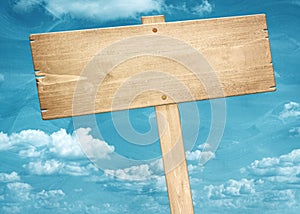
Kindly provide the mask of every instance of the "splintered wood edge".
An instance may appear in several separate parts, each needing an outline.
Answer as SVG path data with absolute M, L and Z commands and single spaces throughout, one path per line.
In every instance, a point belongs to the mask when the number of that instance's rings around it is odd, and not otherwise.
M 41 72 L 41 71 L 37 69 L 37 65 L 36 63 L 33 63 L 35 78 L 36 76 L 36 82 L 38 93 L 39 95 L 40 91 L 40 87 L 38 85 L 41 81 L 41 79 L 45 78 L 45 74 Z M 32 33 L 29 37 L 31 53 L 32 58 L 33 62 L 34 62 L 34 54 L 32 45 L 35 41 L 35 35 L 33 34 Z M 44 117 L 44 112 L 48 110 L 42 108 L 42 104 L 43 103 L 39 102 L 41 113 L 43 120 L 47 120 L 49 119 Z
M 267 21 L 265 13 L 264 16 L 266 25 L 264 30 L 266 35 L 265 36 L 266 40 L 267 38 L 268 44 L 268 49 L 270 52 L 270 64 L 272 65 L 273 73 L 274 85 L 270 86 L 270 88 L 269 92 L 273 92 L 277 90 L 276 85 L 276 80 L 274 72 L 273 61 L 273 59 L 272 54 L 270 41 L 269 36 Z M 259 93 L 264 93 L 262 92 L 256 92 Z

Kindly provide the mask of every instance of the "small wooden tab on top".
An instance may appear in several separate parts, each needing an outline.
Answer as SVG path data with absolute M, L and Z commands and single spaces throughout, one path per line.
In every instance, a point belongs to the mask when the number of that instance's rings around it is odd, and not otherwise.
M 142 20 L 142 24 L 151 24 L 160 23 L 164 23 L 165 21 L 165 17 L 162 15 L 158 15 L 160 16 L 146 16 L 141 18 Z

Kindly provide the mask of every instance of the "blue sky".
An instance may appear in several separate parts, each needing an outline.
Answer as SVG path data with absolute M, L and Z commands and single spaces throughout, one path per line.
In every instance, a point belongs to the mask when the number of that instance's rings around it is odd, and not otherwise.
M 192 190 L 196 213 L 300 213 L 300 207 L 300 61 L 300 0 L 294 0 L 225 0 L 204 1 L 136 0 L 76 0 L 70 1 L 48 0 L 3 0 L 0 4 L 0 167 L 0 213 L 169 213 L 169 205 L 161 161 L 154 159 L 160 156 L 159 142 L 144 146 L 132 145 L 121 137 L 113 126 L 111 114 L 96 115 L 103 138 L 99 139 L 93 136 L 93 131 L 88 128 L 80 128 L 74 131 L 72 118 L 44 121 L 41 118 L 28 37 L 32 33 L 139 24 L 141 15 L 165 14 L 167 21 L 172 21 L 263 13 L 267 15 L 268 26 L 277 86 L 277 92 L 229 98 L 226 99 L 226 125 L 220 145 L 215 154 L 203 151 L 203 146 L 209 133 L 211 124 L 210 101 L 197 102 L 197 107 L 200 113 L 200 130 L 196 132 L 191 128 L 198 122 L 189 111 L 189 105 L 180 105 L 184 138 L 186 143 L 197 137 L 196 145 L 187 154 Z M 75 133 L 87 142 L 95 143 L 101 152 L 101 161 L 108 164 L 112 153 L 118 153 L 125 157 L 140 160 L 144 158 L 153 160 L 133 166 L 111 170 L 99 170 L 83 153 Z M 130 111 L 131 122 L 137 131 L 145 133 L 152 129 L 152 135 L 157 135 L 153 108 Z M 205 167 L 199 164 L 200 156 L 210 158 Z

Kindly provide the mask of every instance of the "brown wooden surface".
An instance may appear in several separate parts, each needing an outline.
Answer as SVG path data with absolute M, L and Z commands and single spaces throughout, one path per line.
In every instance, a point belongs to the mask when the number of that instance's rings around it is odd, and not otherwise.
M 141 18 L 143 26 L 145 24 L 163 23 L 165 22 L 165 17 L 162 15 L 158 15 L 160 16 L 146 16 Z
M 34 69 L 36 70 L 38 90 L 43 119 L 50 119 L 95 113 L 176 103 L 220 97 L 220 94 L 207 93 L 206 89 L 202 83 L 183 65 L 167 58 L 151 56 L 142 56 L 130 59 L 114 67 L 102 83 L 95 97 L 89 97 L 84 90 L 76 94 L 78 102 L 83 104 L 81 109 L 73 113 L 73 101 L 75 89 L 79 80 L 82 82 L 86 81 L 80 76 L 88 62 L 104 48 L 114 43 L 133 36 L 150 35 L 161 35 L 170 37 L 186 43 L 198 51 L 206 58 L 218 77 L 219 83 L 207 76 L 207 71 L 201 69 L 201 75 L 205 82 L 217 87 L 221 86 L 224 92 L 224 96 L 232 96 L 262 92 L 275 91 L 274 76 L 265 15 L 253 15 L 249 16 L 167 23 L 158 23 L 133 26 L 66 32 L 30 35 Z M 146 70 L 161 70 L 178 81 L 162 76 L 157 77 L 153 75 L 141 75 L 128 90 L 122 92 L 122 98 L 116 99 L 115 93 L 129 78 Z M 157 82 L 157 90 L 149 90 L 135 96 L 136 91 L 141 91 L 147 82 Z M 187 96 L 182 91 L 182 84 L 190 91 L 191 96 Z M 135 52 L 136 47 L 128 47 L 129 51 Z M 174 46 L 174 52 L 179 51 L 181 55 L 185 50 L 178 50 Z M 172 93 L 162 99 L 165 95 L 164 91 Z M 93 106 L 93 108 L 85 108 L 84 104 Z M 149 21 L 157 22 L 156 17 Z M 86 80 L 87 85 L 91 80 Z M 171 97 L 176 94 L 176 99 Z M 100 85 L 92 85 L 97 88 Z
M 166 183 L 167 187 L 170 204 L 170 209 L 172 214 L 194 214 L 193 204 L 188 173 L 183 142 L 180 122 L 180 118 L 178 110 L 177 104 L 169 104 L 167 105 L 157 106 L 155 107 L 161 146 L 163 160 L 166 179 Z
M 170 204 L 170 210 L 172 214 L 193 214 L 194 212 L 193 204 L 188 173 L 186 161 L 184 145 L 182 136 L 182 132 L 179 113 L 177 104 L 166 104 L 168 105 L 156 106 L 155 108 L 160 139 L 161 148 L 164 167 L 165 173 L 166 182 Z M 147 24 L 165 22 L 164 16 L 160 16 L 156 17 L 142 17 L 142 23 Z M 167 97 L 163 97 L 164 100 Z

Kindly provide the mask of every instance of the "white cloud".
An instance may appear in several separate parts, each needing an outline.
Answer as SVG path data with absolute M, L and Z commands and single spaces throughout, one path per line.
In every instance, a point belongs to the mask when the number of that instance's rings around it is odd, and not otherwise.
M 98 139 L 93 138 L 90 134 L 91 129 L 87 128 L 86 129 L 80 128 L 72 134 L 68 134 L 65 129 L 62 129 L 49 135 L 39 130 L 24 130 L 19 133 L 14 133 L 10 136 L 0 131 L 0 151 L 14 149 L 18 149 L 20 157 L 33 158 L 40 157 L 55 156 L 59 158 L 81 158 L 85 157 L 80 145 L 80 142 L 84 142 L 85 150 L 91 153 L 95 154 L 98 159 L 109 159 L 109 155 L 114 152 L 114 147 L 109 145 L 105 142 Z
M 228 208 L 232 211 L 237 208 L 239 211 L 251 208 L 259 208 L 264 207 L 270 210 L 273 209 L 279 210 L 279 208 L 285 208 L 295 207 L 296 203 L 296 194 L 294 190 L 288 189 L 279 190 L 277 189 L 273 189 L 274 186 L 267 184 L 261 180 L 246 179 L 244 178 L 240 180 L 230 180 L 224 184 L 218 185 L 210 185 L 204 187 L 204 192 L 206 192 L 206 198 L 204 198 L 206 206 L 217 207 L 221 207 L 224 209 Z
M 203 153 L 199 150 L 194 150 L 196 151 L 187 151 L 186 154 L 186 159 L 189 160 L 200 160 L 200 158 L 202 154 Z
M 0 173 L 0 182 L 2 182 L 6 183 L 11 182 L 20 181 L 20 178 L 18 174 L 19 173 L 13 172 L 9 174 L 5 173 Z
M 177 2 L 177 5 L 171 4 L 170 5 L 164 4 L 164 12 L 169 13 L 174 13 L 174 11 L 178 12 L 179 11 L 187 13 L 191 13 L 195 15 L 199 15 L 202 16 L 202 15 L 211 13 L 213 11 L 213 7 L 212 4 L 210 4 L 208 0 L 202 0 L 202 1 L 198 3 L 193 2 L 193 4 L 189 4 L 187 1 L 183 1 Z
M 133 166 L 128 168 L 113 170 L 105 170 L 104 172 L 107 179 L 119 179 L 118 183 L 112 183 L 111 185 L 121 189 L 131 190 L 136 191 L 144 191 L 145 187 L 150 189 L 147 190 L 150 192 L 164 191 L 163 192 L 167 191 L 165 180 L 163 165 L 161 158 L 148 164 L 144 164 Z M 101 177 L 92 177 L 91 179 L 94 181 L 103 181 L 105 178 Z M 112 181 L 108 181 L 109 184 Z
M 32 11 L 35 7 L 39 6 L 43 6 L 49 13 L 55 17 L 59 18 L 63 18 L 65 16 L 69 16 L 72 18 L 86 19 L 93 20 L 100 20 L 104 21 L 109 20 L 115 20 L 121 18 L 129 18 L 127 17 L 135 18 L 141 13 L 148 13 L 154 11 L 161 11 L 164 4 L 163 0 L 110 0 L 112 1 L 100 0 L 97 1 L 93 0 L 74 0 L 70 1 L 50 0 L 18 0 L 14 6 L 14 9 L 19 12 L 28 12 Z
M 22 157 L 30 158 L 34 158 L 38 157 L 42 155 L 42 152 L 41 151 L 37 151 L 35 147 L 32 147 L 25 150 L 21 150 L 19 153 L 19 156 Z
M 164 179 L 164 169 L 162 159 L 158 159 L 158 160 L 145 164 L 138 165 L 127 168 L 114 170 L 105 170 L 105 175 L 111 177 L 126 181 L 140 181 L 159 180 L 162 176 Z M 214 157 L 214 153 L 210 152 L 202 152 L 199 150 L 195 150 L 197 151 L 190 152 L 186 152 L 186 156 L 187 160 L 194 161 L 199 161 L 205 158 L 209 159 Z M 190 164 L 189 166 L 188 166 L 191 171 L 195 170 L 199 168 L 199 166 Z
M 7 150 L 11 149 L 15 147 L 21 147 L 30 146 L 39 147 L 47 145 L 49 142 L 49 136 L 43 132 L 39 130 L 24 130 L 19 133 L 13 133 L 13 134 L 9 136 L 6 134 L 2 132 L 0 132 L 0 151 L 3 150 Z
M 162 159 L 158 159 L 154 161 L 153 161 L 149 164 L 152 171 L 156 173 L 157 174 L 165 173 L 164 172 L 163 160 Z
M 56 154 L 61 157 L 83 157 L 84 155 L 82 151 L 79 143 L 75 135 L 73 135 L 67 134 L 66 130 L 65 129 L 61 129 L 61 130 L 52 134 L 51 133 L 50 139 L 51 137 L 51 148 L 48 150 L 52 153 Z M 88 135 L 88 132 L 86 132 L 84 133 Z
M 23 167 L 28 169 L 32 174 L 43 175 L 49 175 L 59 173 L 63 167 L 63 163 L 60 162 L 56 160 L 48 160 L 44 162 L 40 161 L 36 162 L 31 162 L 27 165 L 24 165 Z
M 49 141 L 49 136 L 42 131 L 38 130 L 24 130 L 19 133 L 15 133 L 10 136 L 10 140 L 14 145 L 17 144 L 21 144 L 26 143 L 30 145 L 33 145 L 37 147 L 46 145 Z
M 268 157 L 252 162 L 248 167 L 244 167 L 240 170 L 243 175 L 248 177 L 240 180 L 231 179 L 224 183 L 219 185 L 208 185 L 204 187 L 204 192 L 206 193 L 206 197 L 202 198 L 206 206 L 211 207 L 221 207 L 225 209 L 229 209 L 231 211 L 235 209 L 242 210 L 257 209 L 263 207 L 270 210 L 277 210 L 290 208 L 299 209 L 297 198 L 299 195 L 298 185 L 300 184 L 300 149 L 299 149 L 278 157 Z
M 267 180 L 274 182 L 289 183 L 300 183 L 300 149 L 296 150 L 294 150 L 288 154 L 278 157 L 268 158 L 264 158 L 261 160 L 257 160 L 250 164 L 249 168 L 248 166 L 248 171 L 253 175 L 257 176 L 262 177 Z
M 206 162 L 211 159 L 215 158 L 215 153 L 214 153 L 210 151 L 203 151 L 205 152 L 198 150 L 194 150 L 196 151 L 187 151 L 186 154 L 186 159 L 190 161 L 193 161 L 198 160 L 199 162 L 200 165 L 202 162 Z
M 40 198 L 45 199 L 54 198 L 58 197 L 65 196 L 65 193 L 61 190 L 52 190 L 48 191 L 42 190 L 42 191 L 38 193 L 36 197 L 39 199 L 42 199 Z
M 284 105 L 284 109 L 282 111 L 279 116 L 280 119 L 286 119 L 292 117 L 299 117 L 300 115 L 300 104 L 295 102 L 289 102 Z
M 52 208 L 50 209 L 56 208 L 60 208 L 66 204 L 64 198 L 67 195 L 61 190 L 43 190 L 39 192 L 35 193 L 33 188 L 30 184 L 18 182 L 13 183 L 6 184 L 7 191 L 3 198 L 6 202 L 4 202 L 2 209 L 3 213 L 27 213 L 28 210 L 36 210 L 41 208 L 45 209 Z
M 174 10 L 187 12 L 201 15 L 212 12 L 212 6 L 208 0 L 203 0 L 199 3 L 195 4 L 188 3 L 184 1 L 178 3 L 180 4 L 175 6 L 166 2 L 165 0 L 112 0 L 108 1 L 104 0 L 75 0 L 71 1 L 49 0 L 17 0 L 14 6 L 14 10 L 21 13 L 28 12 L 32 12 L 37 7 L 44 7 L 49 14 L 56 18 L 61 19 L 65 17 L 69 17 L 79 19 L 84 19 L 101 21 L 114 20 L 125 18 L 140 18 L 141 14 L 152 13 L 150 12 L 167 13 L 172 13 Z
M 255 193 L 254 180 L 241 179 L 239 181 L 231 179 L 226 184 L 222 184 L 218 186 L 211 185 L 207 186 L 203 189 L 207 191 L 207 197 L 211 199 L 220 199 L 235 196 L 233 197 L 237 196 L 251 194 Z
M 30 173 L 38 175 L 47 175 L 60 174 L 64 175 L 81 176 L 86 176 L 91 174 L 92 172 L 97 171 L 97 168 L 96 168 L 91 164 L 84 166 L 77 162 L 68 162 L 64 163 L 57 160 L 52 159 L 52 160 L 41 161 L 31 162 L 29 164 L 25 164 L 23 167 L 27 169 Z
M 83 129 L 85 128 L 81 128 L 75 131 L 75 133 L 77 138 L 82 144 L 84 148 L 83 148 L 86 153 L 90 158 L 103 159 L 110 159 L 110 154 L 114 152 L 114 146 L 111 146 L 109 145 L 105 142 L 98 139 L 92 138 L 94 137 L 90 135 L 91 129 L 89 128 Z
M 29 201 L 31 199 L 31 195 L 30 193 L 32 189 L 32 186 L 26 183 L 16 182 L 14 183 L 9 183 L 8 182 L 7 187 L 9 194 L 9 196 L 15 200 L 22 201 Z
M 134 181 L 143 181 L 155 179 L 160 179 L 160 178 L 164 172 L 163 163 L 162 164 L 162 159 L 158 159 L 148 164 L 143 164 L 122 169 L 112 170 L 105 170 L 105 175 L 115 177 L 121 180 Z
M 299 207 L 298 207 L 296 198 L 295 191 L 290 189 L 285 189 L 287 190 L 268 191 L 265 192 L 264 197 L 264 202 L 268 203 L 272 205 L 271 207 L 274 208 L 276 207 L 277 208 L 281 206 L 285 207 L 285 209 L 288 208 L 294 208 L 299 209 Z M 297 206 L 298 208 L 296 208 Z
M 203 0 L 202 3 L 203 4 L 200 4 L 193 8 L 192 11 L 197 14 L 202 15 L 206 13 L 211 13 L 213 8 L 211 4 L 210 4 L 208 0 Z
M 198 166 L 190 164 L 188 166 L 188 170 L 189 174 L 193 173 L 197 168 L 198 170 Z
M 59 157 L 65 158 L 64 157 L 70 158 L 75 157 L 81 158 L 85 156 L 80 145 L 84 146 L 83 150 L 89 154 L 94 154 L 97 159 L 110 159 L 110 154 L 114 152 L 114 147 L 109 145 L 105 142 L 101 140 L 97 139 L 90 135 L 91 129 L 89 128 L 80 128 L 72 134 L 67 134 L 66 130 L 63 129 L 50 135 L 50 145 L 49 152 L 55 154 Z
M 47 190 L 42 190 L 42 191 L 38 193 L 33 196 L 35 203 L 35 208 L 49 208 L 54 209 L 52 208 L 57 208 L 61 207 L 61 204 L 65 196 L 65 193 L 61 190 L 53 190 L 45 191 Z
M 0 151 L 7 151 L 12 150 L 17 153 L 24 163 L 23 167 L 33 174 L 40 175 L 45 175 L 60 174 L 78 176 L 86 176 L 99 170 L 94 165 L 90 163 L 82 151 L 80 142 L 82 142 L 85 152 L 92 154 L 100 161 L 104 159 L 110 159 L 110 155 L 114 152 L 114 147 L 109 145 L 105 142 L 95 138 L 89 134 L 92 130 L 88 128 L 86 129 L 81 128 L 77 130 L 72 134 L 68 134 L 66 130 L 62 129 L 49 135 L 39 130 L 24 130 L 19 133 L 14 133 L 10 135 L 0 132 Z M 9 175 L 0 174 L 0 182 L 5 176 Z
M 146 165 L 133 166 L 129 168 L 114 170 L 105 170 L 105 174 L 108 175 L 116 177 L 123 180 L 135 181 L 142 180 L 142 181 L 151 179 L 152 173 L 149 166 L 149 165 L 144 164 Z
M 161 158 L 152 162 L 148 164 L 143 164 L 122 169 L 112 170 L 105 170 L 105 174 L 107 178 L 116 178 L 123 182 L 122 186 L 118 186 L 118 187 L 127 189 L 131 189 L 141 191 L 147 186 L 150 188 L 149 191 L 166 191 L 166 186 L 163 166 Z M 103 177 L 98 179 L 103 180 Z M 92 178 L 95 179 L 97 178 Z
M 5 150 L 11 147 L 11 143 L 10 143 L 8 135 L 2 132 L 0 132 L 0 151 L 3 150 Z

